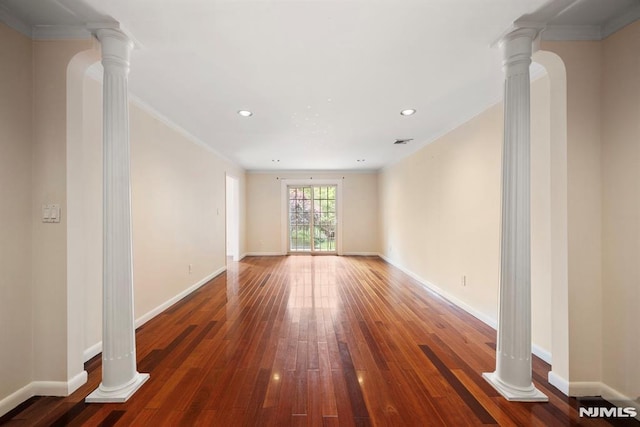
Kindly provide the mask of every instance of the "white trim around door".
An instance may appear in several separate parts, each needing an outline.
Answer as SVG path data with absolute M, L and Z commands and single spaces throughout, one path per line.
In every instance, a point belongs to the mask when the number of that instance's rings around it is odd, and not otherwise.
M 337 221 L 336 240 L 336 255 L 343 255 L 342 246 L 342 232 L 343 226 L 342 215 L 342 179 L 281 179 L 281 229 L 282 233 L 281 238 L 281 253 L 284 255 L 288 254 L 289 246 L 289 211 L 288 204 L 289 202 L 287 186 L 336 186 Z

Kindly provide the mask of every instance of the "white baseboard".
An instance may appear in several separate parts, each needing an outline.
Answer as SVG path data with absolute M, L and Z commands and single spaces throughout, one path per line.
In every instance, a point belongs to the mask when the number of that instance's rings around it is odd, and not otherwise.
M 241 254 L 238 261 L 242 261 L 244 258 L 248 256 L 248 254 L 246 253 L 242 254 Z
M 286 256 L 286 253 L 278 252 L 248 252 L 242 256 L 243 258 L 247 256 L 251 257 L 264 256 Z M 378 252 L 345 252 L 338 254 L 344 256 L 379 256 Z M 302 253 L 302 255 L 309 255 L 309 253 Z
M 537 345 L 532 343 L 532 353 L 536 356 L 544 361 L 550 365 L 552 365 L 552 355 L 548 350 L 544 349 Z
M 67 381 L 35 381 L 28 384 L 0 401 L 0 416 L 4 415 L 28 399 L 34 396 L 51 396 L 64 397 L 68 396 L 80 387 L 87 382 L 87 372 L 83 370 L 72 378 Z
M 176 303 L 195 291 L 214 278 L 226 271 L 226 266 L 224 266 L 205 277 L 193 285 L 158 306 L 137 319 L 135 322 L 135 327 L 138 328 Z M 85 363 L 87 361 L 98 354 L 102 352 L 102 340 L 88 348 L 83 353 Z
M 384 255 L 379 253 L 378 256 L 387 262 L 400 270 L 421 284 L 429 290 L 450 303 L 462 309 L 484 323 L 494 329 L 497 329 L 497 321 L 496 319 L 477 310 L 455 296 L 450 294 L 432 283 L 423 279 L 410 270 L 392 260 Z M 532 343 L 532 353 L 541 359 L 550 364 L 552 360 L 552 356 L 550 352 Z
M 601 383 L 601 395 L 604 399 L 616 401 L 627 401 L 630 403 L 635 403 L 635 408 L 640 408 L 640 403 L 634 400 L 604 383 Z
M 10 411 L 34 395 L 32 391 L 32 384 L 30 383 L 8 396 L 1 400 L 0 401 L 0 416 L 2 416 Z
M 634 407 L 639 415 L 636 418 L 640 420 L 640 402 L 629 397 L 608 385 L 602 382 L 569 382 L 569 396 L 576 397 L 580 397 L 599 396 L 617 406 Z
M 591 382 L 586 381 L 576 382 L 568 382 L 569 387 L 569 391 L 568 395 L 574 397 L 600 396 L 602 395 L 603 385 L 601 382 Z
M 480 320 L 484 323 L 493 328 L 496 329 L 497 325 L 497 321 L 493 318 L 476 310 L 461 300 L 445 291 L 432 283 L 425 280 L 403 266 L 381 254 L 378 255 L 387 262 L 400 270 L 418 282 L 441 298 L 458 307 Z
M 75 391 L 87 382 L 88 375 L 86 371 L 83 370 L 67 381 L 35 381 L 30 384 L 32 391 L 32 396 L 51 396 L 64 397 L 69 395 Z
M 569 382 L 569 396 L 576 397 L 582 397 L 599 396 L 613 404 L 619 407 L 631 407 L 635 408 L 637 414 L 636 419 L 640 420 L 640 402 L 627 396 L 606 384 L 601 382 Z
M 61 381 L 35 381 L 31 383 L 32 389 L 32 395 L 43 396 L 47 396 L 64 397 L 69 395 L 70 383 Z
M 611 401 L 624 401 L 630 404 L 635 404 L 635 407 L 640 409 L 640 403 L 635 401 L 634 400 L 608 385 L 602 382 L 569 382 L 569 395 L 573 397 L 577 397 L 600 396 L 605 399 Z
M 556 374 L 552 369 L 548 374 L 548 382 L 564 394 L 569 396 L 570 389 L 569 382 L 565 379 Z
M 84 350 L 83 355 L 83 361 L 86 362 L 100 353 L 101 353 L 102 349 L 102 342 L 100 341 L 95 344 Z
M 376 252 L 345 252 L 341 255 L 348 256 L 378 256 L 380 255 Z
M 282 256 L 287 255 L 280 252 L 248 252 L 244 255 L 249 257 L 268 256 Z
M 88 378 L 88 375 L 87 371 L 83 370 L 82 371 L 69 380 L 68 379 L 67 395 L 68 395 L 74 392 L 87 382 Z
M 548 374 L 548 382 L 566 395 L 573 397 L 586 397 L 599 396 L 608 401 L 619 406 L 630 406 L 634 407 L 639 415 L 637 418 L 640 419 L 640 402 L 625 395 L 617 390 L 602 382 L 592 381 L 570 382 L 551 371 Z
M 161 304 L 135 320 L 135 327 L 138 328 L 179 301 L 199 288 L 217 276 L 226 271 L 226 265 L 217 270 L 202 279 L 190 287 L 181 292 L 172 298 Z
M 628 407 L 630 406 L 635 408 L 637 414 L 636 419 L 640 420 L 640 401 L 633 399 L 614 389 L 606 384 L 602 383 L 601 386 L 601 394 L 602 398 L 603 398 L 619 407 L 623 406 Z

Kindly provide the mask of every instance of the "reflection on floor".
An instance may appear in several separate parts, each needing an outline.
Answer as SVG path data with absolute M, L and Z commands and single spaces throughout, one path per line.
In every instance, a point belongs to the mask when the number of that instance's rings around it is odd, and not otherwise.
M 85 404 L 82 399 L 100 383 L 100 356 L 88 362 L 89 382 L 69 398 L 36 397 L 31 399 L 0 420 L 18 425 L 199 425 L 210 426 L 255 425 L 330 425 L 451 426 L 489 424 L 520 426 L 535 425 L 610 425 L 603 419 L 579 418 L 577 401 L 563 395 L 545 381 L 549 366 L 536 358 L 534 362 L 534 380 L 538 388 L 550 397 L 550 403 L 514 403 L 506 401 L 479 376 L 495 369 L 495 331 L 431 292 L 378 257 L 291 256 L 287 257 L 249 257 L 240 262 L 229 261 L 227 271 L 137 330 L 139 372 L 149 372 L 152 378 L 126 404 Z

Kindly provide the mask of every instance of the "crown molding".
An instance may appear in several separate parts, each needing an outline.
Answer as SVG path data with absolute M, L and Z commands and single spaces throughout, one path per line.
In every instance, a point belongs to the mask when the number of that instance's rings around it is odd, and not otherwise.
M 182 127 L 161 113 L 149 104 L 129 91 L 128 97 L 131 102 L 171 129 L 178 133 L 191 142 L 215 155 L 221 159 L 244 171 L 246 170 L 240 163 L 228 157 Z M 103 85 L 103 71 L 101 65 L 89 67 L 86 72 L 87 76 Z
M 588 40 L 602 40 L 602 30 L 600 26 L 594 25 L 547 25 L 542 34 L 542 39 L 549 41 L 567 41 L 571 40 L 575 41 Z
M 5 6 L 0 4 L 0 22 L 3 22 L 10 27 L 33 40 L 52 40 L 75 39 L 87 39 L 91 38 L 91 33 L 84 25 L 72 26 L 44 25 L 36 25 L 32 26 L 26 23 L 12 14 Z
M 640 6 L 637 6 L 623 14 L 614 17 L 608 21 L 601 25 L 547 25 L 542 35 L 542 40 L 555 41 L 599 41 L 603 40 L 630 24 L 640 19 Z
M 32 27 L 32 32 L 31 37 L 35 40 L 53 40 L 76 39 L 90 39 L 92 36 L 91 32 L 84 26 L 69 26 L 47 25 L 36 25 Z
M 135 95 L 129 92 L 128 98 L 139 107 L 165 125 L 196 145 L 215 155 L 222 160 L 227 162 L 244 171 L 244 167 L 234 160 L 228 157 L 205 142 L 201 139 L 185 129 L 185 128 L 175 122 Z
M 315 173 L 317 180 L 328 179 L 340 179 L 336 178 L 321 176 L 318 175 L 364 174 L 375 174 L 379 172 L 379 169 L 338 169 L 336 170 L 326 169 L 254 169 L 245 169 L 245 173 L 251 175 L 259 174 L 280 175 L 303 175 L 312 177 Z M 280 179 L 288 179 L 290 178 L 283 177 Z M 298 179 L 297 177 L 292 179 Z
M 0 22 L 4 23 L 15 30 L 32 39 L 32 30 L 31 26 L 16 17 L 7 9 L 5 5 L 0 4 Z
M 548 22 L 572 7 L 579 0 L 556 0 L 554 1 L 549 1 L 539 9 L 533 13 L 524 15 L 519 18 L 510 25 L 491 45 L 493 47 L 497 47 L 502 40 L 509 34 L 520 29 L 533 29 L 538 30 L 534 43 L 538 41 L 546 27 Z
M 553 19 L 571 8 L 578 3 L 578 0 L 553 0 L 546 3 L 533 13 L 524 15 L 516 20 L 513 24 L 516 27 L 527 27 L 542 28 Z
M 615 17 L 603 24 L 601 28 L 602 39 L 606 38 L 628 25 L 634 22 L 640 18 L 640 6 L 638 6 L 625 13 Z
M 116 22 L 87 23 L 86 25 L 31 25 L 23 21 L 10 12 L 6 5 L 0 4 L 0 21 L 17 31 L 33 40 L 51 40 L 82 39 L 91 39 L 96 28 L 112 28 L 119 29 L 129 37 L 131 38 L 137 48 L 141 48 L 142 44 Z

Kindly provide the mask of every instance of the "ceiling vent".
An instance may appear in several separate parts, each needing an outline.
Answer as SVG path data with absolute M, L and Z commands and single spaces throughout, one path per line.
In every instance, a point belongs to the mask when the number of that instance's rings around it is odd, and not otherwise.
M 406 145 L 408 141 L 409 142 L 413 140 L 413 138 L 408 138 L 410 139 L 396 139 L 394 143 L 394 145 Z

